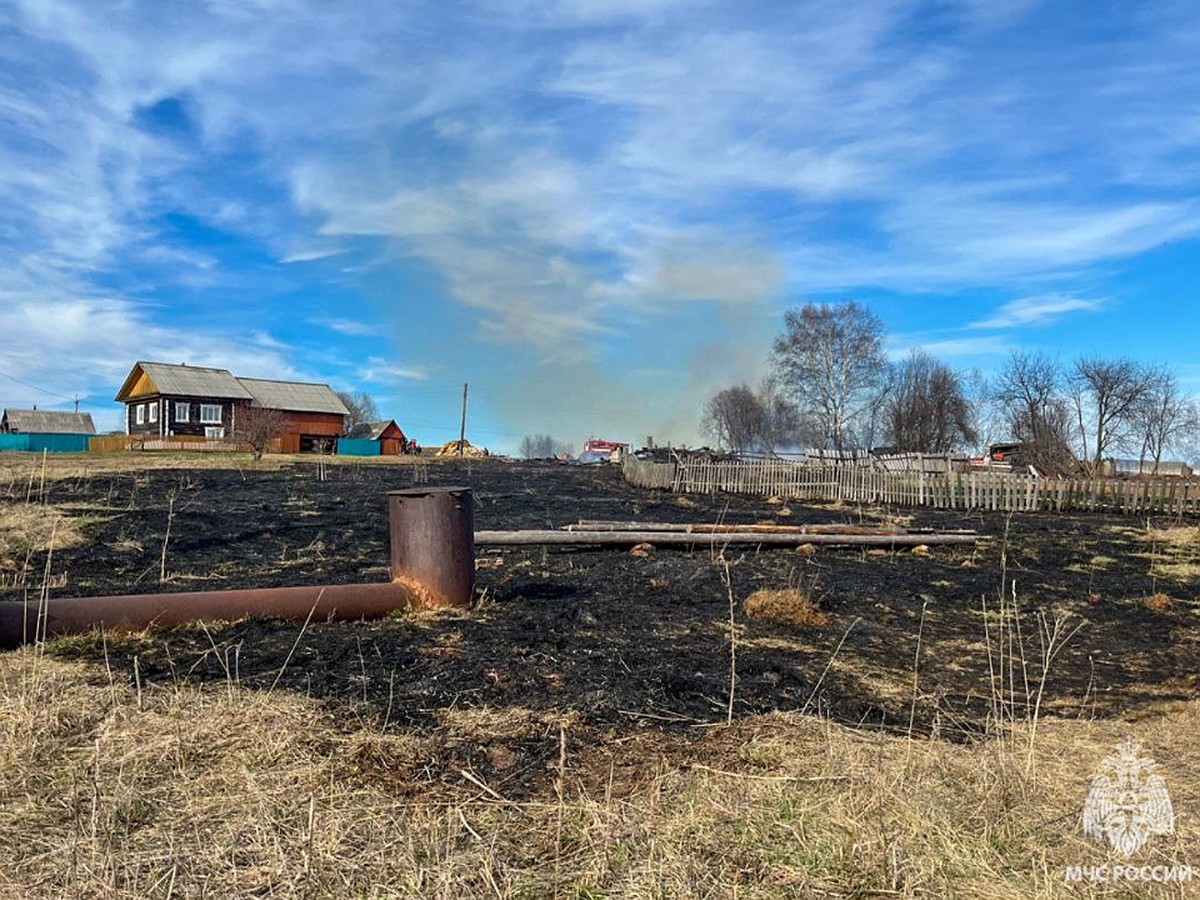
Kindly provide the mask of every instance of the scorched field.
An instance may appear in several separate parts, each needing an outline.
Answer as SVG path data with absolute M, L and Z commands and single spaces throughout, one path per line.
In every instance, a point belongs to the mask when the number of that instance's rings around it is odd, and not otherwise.
M 1176 832 L 1148 854 L 1200 862 L 1200 756 L 1189 737 L 1196 723 L 1200 541 L 1197 523 L 1076 515 L 997 515 L 806 505 L 784 498 L 680 496 L 628 487 L 617 468 L 470 460 L 420 464 L 293 464 L 52 462 L 43 483 L 38 460 L 0 463 L 0 600 L 387 580 L 387 491 L 423 483 L 473 487 L 477 529 L 557 528 L 583 519 L 736 524 L 881 524 L 979 531 L 977 546 L 886 550 L 822 547 L 479 548 L 476 607 L 356 623 L 241 621 L 143 633 L 79 635 L 4 654 L 0 887 L 11 896 L 872 896 L 1077 896 L 1062 867 L 1107 858 L 1107 848 L 1079 833 L 1079 812 L 1096 765 L 1127 734 L 1145 743 L 1164 764 L 1178 816 Z

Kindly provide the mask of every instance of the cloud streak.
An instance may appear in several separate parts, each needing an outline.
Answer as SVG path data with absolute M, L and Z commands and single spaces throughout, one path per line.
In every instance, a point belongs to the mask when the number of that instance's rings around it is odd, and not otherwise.
M 1002 329 L 1053 324 L 1067 314 L 1078 312 L 1097 312 L 1104 308 L 1104 301 L 1064 295 L 1053 295 L 1027 297 L 1009 301 L 998 308 L 993 315 L 985 319 L 972 323 L 970 327 L 980 329 Z

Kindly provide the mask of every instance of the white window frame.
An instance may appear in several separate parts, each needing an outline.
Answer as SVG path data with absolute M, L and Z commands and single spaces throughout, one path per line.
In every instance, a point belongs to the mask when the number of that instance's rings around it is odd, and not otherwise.
M 149 423 L 154 424 L 158 422 L 158 416 L 159 406 L 158 402 L 148 404 L 148 419 Z
M 140 425 L 145 424 L 145 419 L 146 411 L 145 413 L 146 404 L 137 404 L 134 409 L 135 413 L 135 424 Z
M 220 404 L 207 404 L 201 403 L 199 406 L 199 416 L 198 420 L 201 424 L 212 425 L 219 425 L 223 423 L 222 414 L 222 408 Z M 216 411 L 215 418 L 210 417 L 212 409 Z
M 224 439 L 226 435 L 224 427 L 205 426 L 205 435 L 206 439 Z
M 187 401 L 174 401 L 174 421 L 177 423 L 186 423 L 190 422 L 190 403 Z

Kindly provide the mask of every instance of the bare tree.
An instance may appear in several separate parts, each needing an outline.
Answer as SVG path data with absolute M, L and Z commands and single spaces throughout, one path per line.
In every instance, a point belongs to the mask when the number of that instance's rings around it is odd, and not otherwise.
M 1091 458 L 1093 471 L 1098 470 L 1103 460 L 1118 446 L 1132 439 L 1137 412 L 1154 379 L 1154 372 L 1129 359 L 1104 359 L 1096 357 L 1082 357 L 1075 362 L 1069 381 L 1084 458 Z
M 705 404 L 700 430 L 712 438 L 720 447 L 738 452 L 757 449 L 772 454 L 777 447 L 791 445 L 798 441 L 801 430 L 801 423 L 796 409 L 780 390 L 777 382 L 772 376 L 763 379 L 756 392 L 744 383 L 718 391 Z
M 286 413 L 279 410 L 253 406 L 249 406 L 239 410 L 237 418 L 238 422 L 237 439 L 249 445 L 255 461 L 261 459 L 271 442 L 285 431 L 289 423 L 289 419 Z
M 852 442 L 856 431 L 872 419 L 872 410 L 877 411 L 886 383 L 887 364 L 883 349 L 883 324 L 869 309 L 851 300 L 834 305 L 806 304 L 785 313 L 785 331 L 774 342 L 775 369 L 782 387 L 795 401 L 801 415 L 818 426 L 823 439 L 838 450 Z
M 889 443 L 900 451 L 944 453 L 975 443 L 977 435 L 961 381 L 955 372 L 923 350 L 917 349 L 902 363 L 896 367 L 891 390 L 884 407 L 885 421 Z
M 713 438 L 720 447 L 738 452 L 754 448 L 759 444 L 767 419 L 767 413 L 755 392 L 744 384 L 717 391 L 705 405 L 701 428 L 703 432 Z
M 1043 355 L 1014 352 L 1005 366 L 996 377 L 993 394 L 1013 437 L 1025 445 L 1025 455 L 1034 466 L 1049 471 L 1065 472 L 1075 468 L 1077 463 L 1071 448 L 1071 409 L 1062 392 L 1063 377 L 1057 362 Z
M 570 453 L 569 446 L 564 442 L 558 441 L 548 434 L 531 434 L 523 437 L 520 443 L 519 450 L 522 457 L 526 459 L 547 459 L 556 457 L 559 453 Z
M 1149 460 L 1153 463 L 1153 473 L 1157 473 L 1159 465 L 1167 449 L 1186 442 L 1188 438 L 1200 431 L 1200 413 L 1195 402 L 1184 396 L 1175 376 L 1167 369 L 1154 369 L 1149 374 L 1149 383 L 1133 414 L 1134 424 L 1140 440 L 1140 463 Z
M 374 399 L 365 391 L 360 391 L 356 393 L 347 391 L 339 391 L 335 393 L 350 412 L 346 417 L 345 430 L 348 435 L 355 435 L 365 431 L 367 425 L 379 419 L 379 413 Z
M 759 436 L 759 444 L 764 451 L 772 453 L 780 447 L 797 445 L 804 436 L 804 425 L 797 409 L 784 394 L 777 379 L 771 375 L 762 378 L 756 395 L 762 410 L 762 425 Z

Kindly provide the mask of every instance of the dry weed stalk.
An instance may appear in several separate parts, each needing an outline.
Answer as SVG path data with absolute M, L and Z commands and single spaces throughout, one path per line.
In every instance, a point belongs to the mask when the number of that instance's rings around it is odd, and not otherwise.
M 913 671 L 912 694 L 908 727 L 908 739 L 910 746 L 913 738 L 913 731 L 918 694 L 918 689 L 920 661 L 925 620 L 929 601 L 925 599 L 922 603 L 917 637 L 916 648 L 914 652 Z
M 807 714 L 812 704 L 824 682 L 825 678 L 840 652 L 851 631 L 862 621 L 862 617 L 856 617 L 847 627 L 825 666 L 817 682 L 814 686 L 800 712 L 801 716 Z
M 167 579 L 167 558 L 169 541 L 174 515 L 176 492 L 173 490 L 167 494 L 168 504 L 168 508 L 167 517 L 160 557 L 159 583 L 164 583 Z
M 1065 645 L 1076 635 L 1086 622 L 1082 619 L 1072 625 L 1069 617 L 1039 611 L 1037 619 L 1039 646 L 1034 664 L 1038 670 L 1030 681 L 1030 655 L 1027 648 L 1016 581 L 1010 582 L 1011 598 L 1001 595 L 993 628 L 986 598 L 981 599 L 985 644 L 988 661 L 991 708 L 987 730 L 1000 741 L 1013 737 L 1019 730 L 1024 732 L 1026 741 L 1024 756 L 1026 773 L 1035 765 L 1036 742 L 1048 678 L 1054 661 Z
M 732 586 L 732 581 L 730 567 L 727 559 L 722 554 L 721 559 L 723 566 L 723 578 L 727 592 L 728 602 L 730 646 L 729 679 L 728 700 L 726 714 L 726 725 L 732 725 L 735 700 L 737 677 L 737 638 L 736 603 Z

